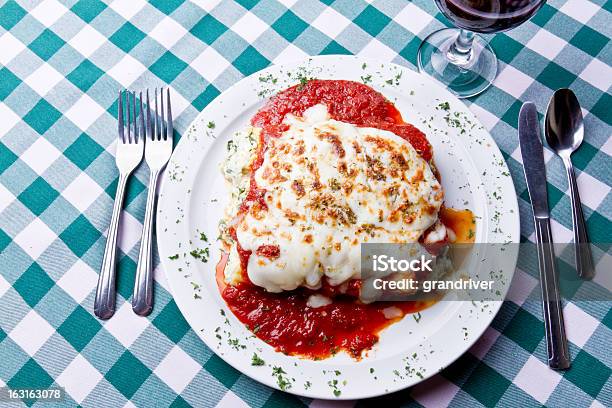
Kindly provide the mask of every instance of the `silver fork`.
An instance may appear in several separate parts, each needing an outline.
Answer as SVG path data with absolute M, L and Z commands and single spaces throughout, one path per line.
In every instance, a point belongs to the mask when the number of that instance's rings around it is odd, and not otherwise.
M 153 117 L 151 117 L 148 89 L 146 94 L 147 104 L 147 139 L 145 153 L 146 162 L 150 170 L 150 176 L 148 188 L 147 202 L 143 227 L 140 250 L 132 299 L 132 308 L 135 313 L 145 317 L 151 313 L 153 302 L 153 276 L 151 256 L 153 224 L 156 190 L 159 175 L 166 165 L 171 155 L 173 146 L 173 129 L 169 88 L 166 93 L 167 112 L 164 112 L 164 89 L 161 88 L 159 97 L 160 109 L 158 109 L 158 96 L 156 87 L 154 97 L 155 112 Z
M 108 319 L 115 313 L 116 273 L 116 249 L 119 221 L 128 177 L 141 161 L 145 144 L 143 135 L 144 131 L 144 122 L 142 104 L 142 93 L 140 93 L 140 126 L 138 126 L 137 104 L 135 92 L 120 91 L 118 101 L 118 137 L 116 153 L 116 164 L 120 174 L 115 197 L 114 205 L 105 248 L 94 304 L 94 314 L 102 319 Z M 126 132 L 124 132 L 124 121 L 123 102 L 124 96 L 127 107 Z

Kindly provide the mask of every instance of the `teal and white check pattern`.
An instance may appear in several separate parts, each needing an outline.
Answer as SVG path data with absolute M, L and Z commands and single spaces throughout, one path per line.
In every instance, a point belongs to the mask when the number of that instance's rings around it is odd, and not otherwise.
M 177 137 L 212 98 L 240 79 L 275 62 L 320 54 L 357 54 L 414 67 L 417 47 L 424 36 L 448 24 L 430 0 L 294 0 L 232 1 L 134 0 L 26 1 L 0 0 L 0 357 L 0 386 L 45 388 L 58 384 L 67 390 L 66 406 L 304 406 L 324 406 L 323 402 L 299 398 L 262 386 L 237 372 L 206 348 L 182 318 L 167 288 L 163 272 L 156 270 L 156 304 L 152 315 L 146 319 L 135 317 L 129 305 L 145 203 L 146 165 L 141 167 L 129 184 L 120 242 L 117 315 L 107 322 L 98 321 L 92 314 L 94 292 L 118 177 L 114 164 L 117 90 L 124 87 L 135 89 L 166 85 L 172 89 Z M 612 84 L 612 0 L 555 0 L 547 2 L 533 19 L 515 30 L 491 37 L 491 42 L 500 59 L 500 71 L 494 87 L 467 103 L 491 132 L 508 162 L 519 195 L 522 240 L 532 240 L 533 229 L 516 134 L 517 115 L 522 101 L 534 100 L 542 113 L 554 89 L 572 87 L 585 110 L 586 141 L 574 158 L 592 242 L 612 242 L 612 116 L 610 88 Z M 525 300 L 536 288 L 536 278 L 519 268 L 517 281 L 496 320 L 474 347 L 442 373 L 412 389 L 372 401 L 354 402 L 359 406 L 380 404 L 434 407 L 447 406 L 612 406 L 611 366 L 612 316 L 609 302 L 566 303 L 565 311 L 573 368 L 564 374 L 551 371 L 545 365 L 545 344 L 540 304 Z M 571 240 L 570 205 L 561 161 L 546 150 L 554 236 L 559 241 Z M 44 405 L 28 399 L 27 405 Z

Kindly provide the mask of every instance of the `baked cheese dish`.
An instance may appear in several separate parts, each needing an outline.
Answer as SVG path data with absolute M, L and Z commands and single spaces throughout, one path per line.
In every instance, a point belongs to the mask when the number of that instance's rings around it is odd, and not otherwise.
M 433 162 L 431 146 L 422 131 L 404 121 L 395 106 L 380 93 L 363 84 L 340 80 L 311 80 L 282 91 L 269 99 L 250 121 L 250 125 L 235 134 L 227 144 L 227 155 L 220 168 L 228 185 L 230 201 L 219 227 L 224 252 L 217 268 L 217 280 L 222 296 L 234 314 L 258 337 L 281 352 L 319 359 L 345 350 L 358 359 L 377 342 L 379 331 L 409 313 L 414 313 L 431 305 L 430 301 L 381 302 L 370 292 L 366 297 L 361 272 L 361 243 L 395 243 L 418 244 L 430 252 L 453 240 L 456 232 L 444 221 L 443 190 Z

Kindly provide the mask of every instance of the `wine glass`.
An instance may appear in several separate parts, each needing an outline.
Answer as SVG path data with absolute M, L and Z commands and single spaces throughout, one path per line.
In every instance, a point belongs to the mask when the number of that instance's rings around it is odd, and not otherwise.
M 521 24 L 533 16 L 547 0 L 434 0 L 441 12 L 459 28 L 449 28 L 436 31 L 423 40 L 419 48 L 417 58 L 419 71 L 425 73 L 442 83 L 459 98 L 467 98 L 481 93 L 491 85 L 497 74 L 497 57 L 485 39 L 474 33 L 494 33 L 511 29 Z

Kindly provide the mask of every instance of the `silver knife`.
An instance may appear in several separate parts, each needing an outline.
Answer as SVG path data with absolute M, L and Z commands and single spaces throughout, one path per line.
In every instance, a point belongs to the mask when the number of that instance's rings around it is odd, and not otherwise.
M 570 367 L 570 361 L 560 298 L 549 217 L 549 210 L 547 197 L 546 174 L 542 143 L 540 135 L 540 127 L 535 104 L 531 102 L 525 102 L 522 107 L 519 114 L 518 128 L 520 147 L 528 190 L 533 209 L 537 249 L 539 262 L 540 282 L 542 293 L 543 310 L 548 354 L 548 365 L 554 369 L 566 369 Z

